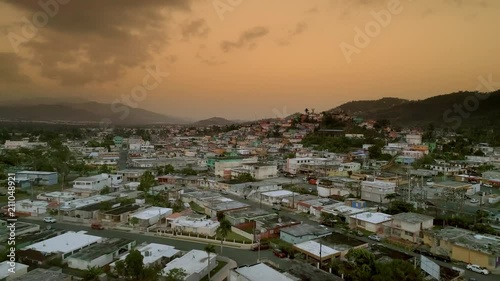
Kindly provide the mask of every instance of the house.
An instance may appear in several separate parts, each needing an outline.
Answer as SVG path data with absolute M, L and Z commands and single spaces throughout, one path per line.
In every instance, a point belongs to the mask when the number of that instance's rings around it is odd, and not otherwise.
M 87 247 L 96 243 L 100 243 L 104 241 L 104 238 L 97 236 L 90 235 L 86 234 L 86 231 L 74 232 L 70 231 L 52 238 L 47 239 L 42 241 L 28 246 L 23 249 L 31 249 L 42 253 L 47 254 L 55 253 L 60 255 L 63 260 L 65 260 L 74 254 Z
M 298 193 L 292 192 L 288 190 L 275 190 L 277 191 L 264 192 L 260 194 L 260 202 L 261 202 L 268 205 L 278 204 L 283 205 L 288 207 L 292 207 L 294 204 L 294 197 L 300 194 Z
M 352 229 L 361 229 L 378 234 L 382 234 L 384 230 L 384 223 L 385 223 L 391 220 L 391 215 L 383 213 L 375 212 L 365 212 L 360 214 L 351 215 L 349 218 L 349 227 Z
M 350 195 L 348 194 L 353 194 L 360 197 L 360 189 L 361 185 L 359 180 L 357 180 L 345 177 L 326 177 L 324 178 L 320 178 L 319 182 L 317 186 L 318 195 L 321 197 L 327 197 L 340 198 Z
M 303 224 L 299 224 L 281 229 L 280 232 L 280 239 L 291 244 L 295 244 L 320 238 L 332 234 L 332 230 L 326 227 L 318 225 L 311 225 L 301 223 Z
M 136 169 L 127 169 L 123 170 L 120 170 L 115 173 L 123 177 L 123 181 L 126 182 L 140 182 L 140 180 L 141 176 L 146 172 L 145 168 L 144 170 Z
M 463 170 L 458 166 L 446 164 L 430 164 L 432 165 L 428 165 L 427 168 L 433 171 L 435 171 L 444 175 L 449 176 L 458 174 Z
M 46 186 L 55 185 L 58 183 L 58 173 L 56 172 L 34 171 L 19 171 L 21 172 L 16 172 L 15 175 L 16 181 L 33 181 L 34 184 Z
M 409 134 L 405 136 L 406 143 L 408 143 L 410 145 L 418 145 L 422 144 L 422 135 L 414 134 Z
M 328 198 L 316 198 L 314 199 L 302 200 L 297 203 L 297 210 L 301 212 L 306 213 L 319 217 L 324 206 L 332 205 L 340 202 L 336 201 L 335 201 Z
M 154 206 L 136 212 L 129 215 L 130 219 L 134 218 L 138 219 L 138 225 L 146 227 L 157 223 L 160 222 L 173 213 L 171 208 L 154 207 Z
M 293 245 L 292 249 L 293 249 L 300 253 L 304 254 L 306 263 L 315 263 L 323 265 L 332 263 L 331 261 L 341 256 L 341 252 L 315 241 L 308 241 Z
M 7 261 L 2 261 L 4 262 L 0 262 L 0 280 L 3 281 L 7 281 L 14 280 L 14 278 L 19 277 L 26 274 L 28 271 L 28 265 L 23 264 L 21 263 L 15 262 L 13 267 L 11 267 L 11 262 Z
M 49 207 L 50 202 L 44 201 L 25 199 L 21 200 L 15 202 L 16 206 L 15 211 L 16 211 L 16 215 L 21 216 L 35 216 L 44 215 Z
M 114 261 L 115 258 L 128 251 L 132 249 L 136 242 L 132 240 L 120 238 L 112 238 L 104 241 L 100 243 L 91 245 L 83 249 L 72 255 L 66 260 L 68 267 L 82 270 L 86 270 L 90 267 L 102 267 Z
M 442 229 L 436 229 L 424 231 L 424 235 L 423 240 L 424 244 L 430 246 L 433 254 L 449 256 L 453 260 L 468 263 L 476 264 L 486 268 L 494 273 L 500 273 L 500 238 L 496 236 L 484 234 L 479 234 L 469 230 L 451 227 L 447 227 Z
M 267 239 L 276 238 L 280 237 L 280 230 L 284 228 L 302 223 L 291 218 L 283 216 L 280 217 L 274 217 L 260 218 L 255 220 L 255 227 L 254 227 L 256 235 L 255 234 L 256 240 L 262 240 Z
M 16 281 L 72 281 L 74 276 L 63 273 L 62 274 L 62 269 L 58 268 L 57 267 L 55 271 L 53 268 L 49 269 L 37 268 L 21 276 L 14 279 Z
M 110 175 L 106 174 L 100 174 L 100 175 L 85 177 L 80 177 L 74 180 L 73 183 L 73 188 L 76 189 L 90 190 L 94 191 L 98 191 L 102 190 L 105 186 L 111 187 L 112 185 L 112 179 Z
M 129 218 L 130 214 L 134 212 L 141 207 L 137 205 L 132 204 L 130 205 L 119 206 L 108 211 L 104 212 L 99 212 L 98 217 L 98 219 L 104 222 L 125 223 L 127 223 Z
M 390 239 L 399 240 L 403 240 L 408 241 L 414 243 L 421 243 L 423 236 L 423 230 L 433 229 L 433 217 L 421 214 L 408 212 L 409 213 L 400 213 L 392 216 L 392 220 L 385 223 L 384 226 L 384 236 L 386 236 Z
M 142 245 L 135 249 L 140 252 L 143 257 L 143 265 L 148 266 L 157 264 L 161 264 L 164 260 L 168 262 L 180 254 L 180 250 L 175 249 L 175 247 L 162 244 L 151 243 Z M 128 255 L 128 253 L 121 256 L 119 260 L 124 261 Z M 110 268 L 115 268 L 116 262 L 110 263 Z
M 361 164 L 356 162 L 347 162 L 349 163 L 344 163 L 340 164 L 340 168 L 344 171 L 352 171 L 350 172 L 359 171 L 361 168 Z
M 209 271 L 213 270 L 217 265 L 216 258 L 217 254 L 210 254 L 210 259 L 205 251 L 197 250 L 191 250 L 181 257 L 175 259 L 167 264 L 162 273 L 163 276 L 166 276 L 170 270 L 178 268 L 183 269 L 187 275 L 184 280 L 187 281 L 198 281 L 207 275 Z
M 170 222 L 170 227 L 171 225 L 172 230 L 180 232 L 186 232 L 205 235 L 211 237 L 216 235 L 216 231 L 220 224 L 219 222 L 214 220 L 206 219 L 204 215 L 200 215 L 192 214 L 193 215 L 179 217 Z
M 280 281 L 296 281 L 293 279 L 267 265 L 263 263 L 256 263 L 258 264 L 240 266 L 240 267 L 231 270 L 229 276 L 228 281 L 261 281 L 265 280 Z
M 256 163 L 254 164 L 244 164 L 243 166 L 234 168 L 231 169 L 231 178 L 235 178 L 242 174 L 250 174 L 254 179 L 260 180 L 277 177 L 278 172 L 277 165 L 274 164 Z
M 244 210 L 238 210 L 226 212 L 224 214 L 226 219 L 234 226 L 244 225 L 254 221 L 261 218 L 272 217 L 277 217 L 277 213 L 271 213 L 267 211 L 260 209 L 246 209 Z
M 395 193 L 396 183 L 380 181 L 362 181 L 361 184 L 361 199 L 363 200 L 380 203 L 387 203 L 390 201 L 385 197 L 389 194 Z

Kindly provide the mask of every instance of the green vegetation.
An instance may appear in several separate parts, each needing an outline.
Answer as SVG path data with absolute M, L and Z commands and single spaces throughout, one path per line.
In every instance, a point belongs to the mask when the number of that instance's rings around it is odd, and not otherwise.
M 139 190 L 143 191 L 146 193 L 148 193 L 151 187 L 153 187 L 156 183 L 156 181 L 154 175 L 150 172 L 152 171 L 147 171 L 141 176 L 140 181 L 140 183 L 138 189 Z
M 239 175 L 235 178 L 228 181 L 228 183 L 232 184 L 236 184 L 250 182 L 254 182 L 257 180 L 248 173 L 243 173 Z
M 227 265 L 227 262 L 221 261 L 217 261 L 217 266 L 212 270 L 211 271 L 208 275 L 201 279 L 201 281 L 208 281 L 210 280 L 209 275 L 212 276 L 214 276 L 218 272 L 224 267 Z
M 180 268 L 174 268 L 167 273 L 164 280 L 167 281 L 184 281 L 187 275 L 184 269 Z
M 144 258 L 138 250 L 132 249 L 124 260 L 120 260 L 115 263 L 115 274 L 119 277 L 126 279 L 124 280 L 145 281 L 153 281 L 158 279 L 163 268 L 159 265 L 155 265 L 145 266 L 143 262 Z
M 204 249 L 208 256 L 207 263 L 209 266 L 210 262 L 210 257 L 212 253 L 215 253 L 215 246 L 212 244 L 207 244 L 204 248 Z M 209 272 L 208 275 L 208 281 L 210 281 L 211 277 L 211 272 Z
M 424 281 L 423 276 L 419 269 L 414 267 L 412 263 L 398 259 L 393 260 L 389 262 L 377 262 L 374 254 L 365 249 L 351 249 L 346 256 L 347 262 L 335 260 L 329 265 L 333 273 L 339 275 L 343 274 L 345 279 L 349 281 L 398 281 L 402 280 L 409 281 Z

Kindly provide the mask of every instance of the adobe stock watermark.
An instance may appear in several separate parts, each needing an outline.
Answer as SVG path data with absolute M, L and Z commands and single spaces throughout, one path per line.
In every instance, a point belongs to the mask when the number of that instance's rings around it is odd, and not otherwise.
M 66 5 L 72 0 L 39 0 L 38 5 L 40 6 L 40 10 L 34 12 L 30 20 L 26 17 L 22 17 L 21 19 L 23 23 L 20 34 L 12 32 L 7 33 L 7 37 L 16 54 L 19 52 L 19 46 L 28 42 L 34 38 L 37 34 L 40 28 L 44 27 L 49 23 L 50 19 L 55 17 L 59 13 L 61 5 Z
M 480 91 L 486 89 L 487 92 L 492 92 L 500 89 L 500 81 L 493 81 L 493 75 L 489 74 L 486 78 L 483 76 L 478 76 L 479 83 L 475 90 L 478 91 L 473 95 L 467 96 L 461 104 L 454 104 L 452 109 L 446 110 L 443 114 L 443 119 L 446 123 L 450 124 L 453 129 L 457 129 L 462 123 L 463 119 L 466 119 L 470 117 L 471 113 L 475 111 L 479 108 L 480 102 L 485 100 L 489 98 L 489 94 L 481 94 Z
M 158 65 L 155 65 L 153 69 L 149 67 L 146 67 L 147 74 L 143 78 L 140 85 L 138 85 L 132 88 L 129 94 L 123 94 L 120 98 L 113 101 L 111 105 L 111 111 L 116 114 L 120 114 L 119 119 L 123 121 L 130 115 L 130 108 L 133 107 L 133 108 L 138 107 L 139 103 L 143 102 L 147 98 L 148 92 L 156 89 L 160 84 L 164 82 L 164 78 L 167 78 L 171 73 L 161 71 Z M 109 118 L 105 118 L 101 120 L 100 125 L 101 128 L 106 129 L 110 127 L 113 122 Z
M 241 5 L 244 0 L 212 0 L 212 4 L 220 20 L 223 21 L 224 19 L 224 15 L 228 12 L 233 12 L 237 7 Z
M 373 19 L 365 24 L 364 29 L 360 29 L 357 25 L 354 29 L 355 33 L 353 40 L 353 44 L 350 44 L 344 41 L 339 44 L 339 46 L 348 64 L 352 62 L 352 56 L 355 54 L 360 54 L 362 50 L 366 48 L 372 41 L 372 39 L 378 36 L 382 32 L 382 28 L 386 28 L 391 23 L 393 16 L 401 14 L 403 11 L 403 7 L 400 0 L 389 0 L 385 8 L 377 12 L 372 10 L 370 13 Z M 411 2 L 412 0 L 405 0 Z
M 280 119 L 284 119 L 289 116 L 288 111 L 286 106 L 283 106 L 282 110 L 281 110 L 277 108 L 273 108 L 272 111 L 274 115 L 274 117 Z

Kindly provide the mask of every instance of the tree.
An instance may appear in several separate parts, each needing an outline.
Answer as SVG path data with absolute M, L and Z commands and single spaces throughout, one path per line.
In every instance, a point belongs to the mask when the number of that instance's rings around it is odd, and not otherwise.
M 99 280 L 98 277 L 99 275 L 103 273 L 103 269 L 97 266 L 91 267 L 89 266 L 85 272 L 84 273 L 83 280 L 86 281 L 95 281 Z
M 103 174 L 109 174 L 111 173 L 111 169 L 106 165 L 101 165 L 98 171 L 98 173 Z
M 130 222 L 132 225 L 133 226 L 137 225 L 139 223 L 139 219 L 136 217 L 132 217 L 130 220 Z
M 145 192 L 146 193 L 148 193 L 151 187 L 153 187 L 156 182 L 155 179 L 154 175 L 150 172 L 152 171 L 147 171 L 141 176 L 140 181 L 140 183 L 138 189 Z
M 224 240 L 228 235 L 231 231 L 231 223 L 226 219 L 222 219 L 220 222 L 219 228 L 216 231 L 217 235 L 221 240 L 221 255 L 223 251 L 223 242 Z
M 379 159 L 381 157 L 382 153 L 381 147 L 380 147 L 376 145 L 373 145 L 368 148 L 369 156 L 372 159 Z
M 382 262 L 376 262 L 376 269 L 377 273 L 370 280 L 377 281 L 390 281 L 394 280 L 409 281 L 422 281 L 423 277 L 421 271 L 413 266 L 413 264 L 403 260 L 396 259 L 386 263 Z
M 110 188 L 109 186 L 105 186 L 100 192 L 101 195 L 104 195 L 110 193 Z
M 367 250 L 365 249 L 351 249 L 346 255 L 345 257 L 353 269 L 350 273 L 351 277 L 355 280 L 363 281 L 367 281 L 371 280 L 371 277 L 376 274 L 376 268 L 375 255 Z
M 208 264 L 208 270 L 209 268 L 208 275 L 208 281 L 210 281 L 211 278 L 210 273 L 210 257 L 211 253 L 215 253 L 215 246 L 213 244 L 209 244 L 205 246 L 204 249 L 208 256 L 207 262 Z
M 142 276 L 143 270 L 144 269 L 143 258 L 144 258 L 138 250 L 132 249 L 125 259 L 125 262 L 127 274 L 133 280 L 140 280 Z
M 391 200 L 389 201 L 392 202 L 392 200 L 396 199 L 397 198 L 397 194 L 395 193 L 390 193 L 392 194 L 387 194 L 385 197 L 385 199 Z
M 187 275 L 184 269 L 180 268 L 174 268 L 167 273 L 165 277 L 166 278 L 165 281 L 184 281 Z
M 386 212 L 392 215 L 400 213 L 412 212 L 414 211 L 414 207 L 413 204 L 406 202 L 398 200 L 391 202 Z

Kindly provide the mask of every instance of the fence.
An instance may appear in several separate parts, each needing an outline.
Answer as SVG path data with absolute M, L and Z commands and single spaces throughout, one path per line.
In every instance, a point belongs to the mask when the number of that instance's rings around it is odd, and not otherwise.
M 254 241 L 254 235 L 251 233 L 246 232 L 240 229 L 233 226 L 231 226 L 231 231 L 237 234 L 250 240 L 250 241 Z
M 156 230 L 156 235 L 163 236 L 173 239 L 185 240 L 196 241 L 204 243 L 209 243 L 220 244 L 221 240 L 218 240 L 217 237 L 208 237 L 203 235 L 197 234 L 193 234 L 189 233 L 185 234 L 174 233 L 160 230 Z M 245 249 L 250 249 L 256 244 L 249 242 L 233 240 L 233 241 L 228 240 L 224 240 L 223 244 L 224 246 L 235 247 Z

